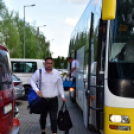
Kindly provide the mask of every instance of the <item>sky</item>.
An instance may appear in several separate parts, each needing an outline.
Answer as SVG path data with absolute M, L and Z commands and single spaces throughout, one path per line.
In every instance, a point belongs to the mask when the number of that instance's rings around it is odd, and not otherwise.
M 19 15 L 22 20 L 24 17 L 24 6 L 35 4 L 37 6 L 31 7 L 26 7 L 25 10 L 25 18 L 26 22 L 28 22 L 32 25 L 37 26 L 35 27 L 46 25 L 46 27 L 40 27 L 40 32 L 42 32 L 46 38 L 46 40 L 50 42 L 50 51 L 53 52 L 53 58 L 55 58 L 59 56 L 62 56 L 67 57 L 69 45 L 70 37 L 71 33 L 85 9 L 89 1 L 90 0 L 3 0 L 10 11 L 13 10 L 19 12 Z

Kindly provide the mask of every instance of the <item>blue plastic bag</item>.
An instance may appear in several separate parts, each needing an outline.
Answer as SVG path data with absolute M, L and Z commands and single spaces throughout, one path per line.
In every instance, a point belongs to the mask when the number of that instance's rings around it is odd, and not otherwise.
M 31 87 L 28 91 L 28 95 L 27 95 L 29 106 L 31 103 L 31 102 L 38 98 L 37 94 L 35 92 Z
M 33 88 L 29 89 L 28 94 L 27 98 L 28 96 L 28 101 L 30 109 L 30 114 L 34 113 L 35 114 L 41 114 L 41 98 L 37 96 L 37 95 L 33 89 L 31 89 Z
M 31 88 L 30 90 L 29 88 L 28 95 L 27 96 L 30 110 L 30 114 L 33 113 L 37 114 L 41 114 L 41 98 L 38 96 L 37 95 L 35 91 Z M 39 82 L 39 90 L 41 87 L 41 74 L 42 70 L 40 68 L 39 71 L 39 75 L 40 73 Z
M 64 80 L 63 83 L 64 90 L 66 91 L 70 90 L 68 89 L 72 87 L 75 88 L 75 83 L 73 81 L 69 80 L 70 81 Z
M 67 80 L 63 81 L 63 87 L 67 87 L 70 88 L 72 84 L 72 81 L 65 81 Z
M 72 82 L 72 83 L 71 87 L 75 88 L 75 82 Z

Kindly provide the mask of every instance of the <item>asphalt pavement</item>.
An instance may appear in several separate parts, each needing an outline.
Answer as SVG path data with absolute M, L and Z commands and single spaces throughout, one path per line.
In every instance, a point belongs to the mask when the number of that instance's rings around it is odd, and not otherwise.
M 20 134 L 41 134 L 41 132 L 39 122 L 39 115 L 35 114 L 29 114 L 29 110 L 27 109 L 28 103 L 25 99 L 19 99 L 21 100 L 16 100 L 17 106 L 18 104 L 19 112 L 20 128 Z M 71 118 L 71 119 L 73 123 L 73 127 L 70 129 L 69 134 L 94 134 L 90 132 L 88 132 L 90 131 L 86 129 L 88 128 L 85 128 L 83 124 L 82 113 L 81 109 L 80 109 L 76 103 L 72 103 L 69 99 L 69 94 L 67 91 L 65 94 L 67 101 L 66 103 L 69 110 L 69 111 Z M 50 125 L 49 114 L 47 118 L 46 129 L 46 134 L 52 134 L 50 127 Z M 62 101 L 59 97 L 59 108 L 60 108 L 62 104 Z M 61 131 L 60 132 L 59 129 L 57 134 L 65 134 L 65 132 Z

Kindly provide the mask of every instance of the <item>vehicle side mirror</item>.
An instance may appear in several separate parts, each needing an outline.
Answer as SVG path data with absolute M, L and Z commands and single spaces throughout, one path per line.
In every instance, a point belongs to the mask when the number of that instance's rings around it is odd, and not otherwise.
M 102 20 L 111 20 L 115 19 L 116 5 L 116 0 L 103 0 L 102 5 Z

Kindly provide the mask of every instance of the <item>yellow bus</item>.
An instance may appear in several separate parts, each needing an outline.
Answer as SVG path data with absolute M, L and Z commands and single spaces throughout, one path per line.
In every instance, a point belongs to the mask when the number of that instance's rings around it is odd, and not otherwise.
M 83 112 L 83 120 L 84 124 L 89 130 L 94 132 L 98 132 L 102 134 L 134 134 L 134 74 L 134 0 L 90 0 L 90 1 L 71 35 L 70 43 L 69 48 L 69 52 L 68 56 L 71 56 L 79 62 L 79 66 L 76 71 L 76 87 L 74 90 L 70 89 L 70 96 L 71 100 L 75 100 Z

